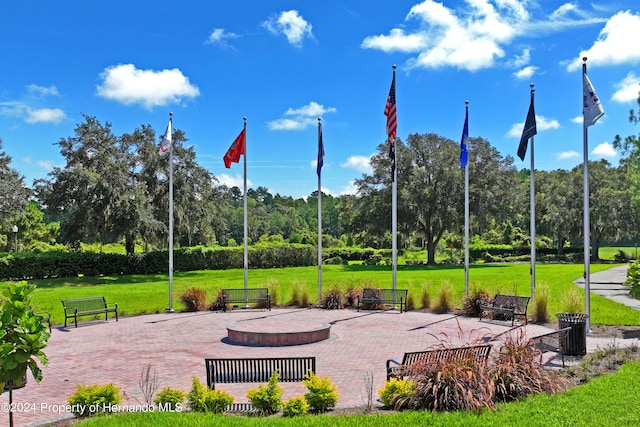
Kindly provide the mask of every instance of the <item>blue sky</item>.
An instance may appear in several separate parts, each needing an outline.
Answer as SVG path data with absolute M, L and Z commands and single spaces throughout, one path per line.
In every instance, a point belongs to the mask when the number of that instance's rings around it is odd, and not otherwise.
M 56 141 L 71 136 L 83 113 L 111 123 L 117 136 L 147 123 L 163 134 L 172 111 L 174 128 L 183 129 L 196 151 L 198 162 L 227 185 L 242 185 L 242 163 L 225 170 L 222 158 L 247 118 L 248 181 L 251 187 L 265 186 L 273 193 L 303 198 L 316 189 L 317 118 L 322 116 L 325 151 L 322 189 L 335 196 L 354 192 L 353 181 L 370 170 L 368 160 L 386 138 L 383 112 L 391 81 L 393 64 L 397 64 L 398 137 L 406 140 L 408 134 L 433 132 L 459 142 L 464 119 L 465 100 L 469 100 L 469 135 L 487 139 L 504 155 L 513 155 L 517 168 L 529 167 L 529 156 L 523 162 L 515 156 L 530 100 L 529 83 L 534 83 L 538 132 L 535 139 L 535 169 L 570 169 L 583 162 L 581 57 L 587 56 L 588 73 L 606 113 L 589 131 L 589 159 L 605 158 L 616 165 L 620 156 L 611 147 L 614 136 L 639 133 L 628 121 L 628 110 L 636 107 L 640 78 L 640 3 L 636 0 L 557 1 L 551 0 L 421 0 L 284 1 L 274 0 L 214 1 L 116 0 L 1 1 L 0 52 L 0 132 L 5 152 L 13 158 L 11 166 L 25 176 L 28 185 L 63 163 Z

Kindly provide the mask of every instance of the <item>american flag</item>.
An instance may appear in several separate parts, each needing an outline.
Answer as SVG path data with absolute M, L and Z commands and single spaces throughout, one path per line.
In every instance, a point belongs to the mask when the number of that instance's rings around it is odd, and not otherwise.
M 395 69 L 393 72 L 393 77 L 389 93 L 384 112 L 384 115 L 387 117 L 386 130 L 388 137 L 388 142 L 390 145 L 394 145 L 396 138 L 397 125 L 396 108 L 396 102 L 395 79 Z

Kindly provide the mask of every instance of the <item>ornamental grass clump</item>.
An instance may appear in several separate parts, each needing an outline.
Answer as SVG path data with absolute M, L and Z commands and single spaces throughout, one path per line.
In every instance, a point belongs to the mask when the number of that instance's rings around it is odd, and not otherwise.
M 489 293 L 485 289 L 479 288 L 474 286 L 470 295 L 464 299 L 463 314 L 468 317 L 479 317 L 481 313 L 480 304 L 487 304 L 491 299 Z
M 321 303 L 322 308 L 327 309 L 344 309 L 343 300 L 343 294 L 341 288 L 335 287 L 328 291 L 323 297 Z
M 180 296 L 180 300 L 183 304 L 185 308 L 185 311 L 190 312 L 202 311 L 206 309 L 206 291 L 196 288 L 189 288 L 184 291 Z
M 569 382 L 565 376 L 557 372 L 544 369 L 541 363 L 541 355 L 540 351 L 530 346 L 525 331 L 521 329 L 518 333 L 510 333 L 506 337 L 499 352 L 494 353 L 493 362 L 490 366 L 489 375 L 494 386 L 495 401 L 513 401 L 535 393 L 554 393 L 563 391 L 569 388 Z

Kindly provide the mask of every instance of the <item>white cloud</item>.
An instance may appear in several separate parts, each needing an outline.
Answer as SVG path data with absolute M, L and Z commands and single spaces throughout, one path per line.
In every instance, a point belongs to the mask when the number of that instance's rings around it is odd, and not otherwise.
M 513 73 L 513 74 L 517 79 L 524 80 L 530 79 L 535 73 L 538 69 L 538 67 L 530 65 L 520 70 Z
M 530 60 L 530 49 L 524 49 L 522 55 L 520 56 L 516 56 L 514 59 L 513 64 L 516 68 L 525 66 L 525 65 L 529 64 Z
M 150 70 L 139 70 L 132 64 L 123 64 L 106 68 L 100 77 L 104 80 L 97 88 L 98 95 L 103 97 L 126 105 L 139 104 L 150 110 L 155 107 L 164 106 L 170 103 L 180 103 L 185 99 L 199 97 L 199 89 L 190 83 L 189 79 L 178 69 L 167 69 L 158 71 Z
M 580 157 L 580 153 L 579 153 L 575 151 L 564 151 L 566 152 L 561 152 L 556 154 L 556 158 L 559 160 L 571 159 Z
M 393 28 L 388 36 L 384 35 L 370 36 L 366 37 L 362 42 L 361 47 L 381 50 L 385 52 L 390 52 L 397 51 L 407 53 L 417 52 L 427 47 L 427 41 L 422 34 L 405 34 L 402 29 Z
M 271 16 L 267 21 L 263 22 L 262 26 L 272 33 L 277 35 L 281 33 L 285 35 L 290 44 L 296 47 L 301 47 L 305 37 L 313 38 L 312 29 L 312 25 L 305 20 L 296 10 L 282 11 L 280 14 Z
M 341 167 L 355 169 L 362 173 L 372 173 L 373 171 L 372 167 L 370 163 L 370 156 L 354 155 L 348 158 L 347 161 L 341 164 Z
M 605 142 L 600 144 L 593 149 L 591 154 L 598 156 L 602 158 L 612 158 L 616 157 L 617 153 L 612 144 L 608 143 L 609 142 Z
M 47 171 L 52 171 L 56 166 L 53 161 L 47 160 L 39 160 L 38 162 L 37 160 L 37 165 L 41 168 Z
M 583 124 L 583 117 L 584 116 L 580 115 L 575 117 L 569 120 L 572 122 L 578 124 Z
M 317 124 L 318 117 L 322 117 L 324 114 L 337 112 L 336 108 L 332 107 L 326 107 L 313 101 L 308 104 L 298 108 L 289 108 L 284 115 L 284 117 L 268 122 L 267 125 L 270 130 L 303 130 L 309 127 Z
M 228 43 L 228 40 L 235 39 L 240 37 L 239 35 L 232 32 L 227 32 L 223 29 L 219 28 L 215 28 L 209 36 L 207 40 L 206 39 L 206 44 L 211 44 L 225 48 L 229 48 L 233 47 Z
M 224 173 L 216 176 L 219 185 L 225 185 L 230 188 L 235 187 L 242 189 L 244 185 L 244 178 L 239 174 L 235 174 L 234 176 Z M 247 179 L 247 188 L 251 187 L 253 185 L 249 179 Z
M 29 84 L 31 85 L 27 85 L 27 91 L 31 94 L 39 96 L 59 96 L 59 93 L 56 87 L 54 86 L 45 87 L 33 84 Z
M 24 118 L 25 122 L 30 123 L 59 123 L 66 118 L 66 115 L 62 109 L 56 108 L 53 109 L 49 108 L 34 109 L 28 108 L 26 117 Z
M 556 129 L 560 128 L 559 122 L 555 119 L 547 119 L 546 117 L 536 114 L 536 128 L 538 132 L 547 130 L 552 129 Z M 512 137 L 521 137 L 524 127 L 525 121 L 513 124 L 510 130 L 508 131 L 507 136 Z
M 640 88 L 640 77 L 636 76 L 633 72 L 629 72 L 629 74 L 620 82 L 616 84 L 617 90 L 613 95 L 611 99 L 618 102 L 623 103 L 632 102 L 637 100 L 639 96 Z
M 588 57 L 588 66 L 597 66 L 602 65 L 607 66 L 626 63 L 636 63 L 640 61 L 640 43 L 634 42 L 640 39 L 640 14 L 632 14 L 630 11 L 618 12 L 618 13 L 609 19 L 591 48 L 581 51 L 577 58 L 571 62 L 567 67 L 567 71 L 574 71 L 578 69 L 582 66 L 583 62 L 582 57 Z
M 405 20 L 416 19 L 420 21 L 420 29 L 407 34 L 401 29 L 392 29 L 388 35 L 371 36 L 364 39 L 360 47 L 378 49 L 388 52 L 398 51 L 403 52 L 420 52 L 418 56 L 408 61 L 409 67 L 434 68 L 449 66 L 474 71 L 492 66 L 495 60 L 505 56 L 502 45 L 511 41 L 518 33 L 519 24 L 530 16 L 518 2 L 510 0 L 498 1 L 495 6 L 488 0 L 466 0 L 468 8 L 449 9 L 441 3 L 431 0 L 426 0 L 411 8 Z
M 357 194 L 358 190 L 357 186 L 355 185 L 355 181 L 351 181 L 347 184 L 349 185 L 344 186 L 342 190 L 340 191 L 340 195 L 353 195 Z
M 434 68 L 451 67 L 473 71 L 491 67 L 497 62 L 506 56 L 505 49 L 518 37 L 558 32 L 568 28 L 605 22 L 605 19 L 591 16 L 573 3 L 568 3 L 555 10 L 551 15 L 533 21 L 527 9 L 530 5 L 530 1 L 518 0 L 466 0 L 454 8 L 445 6 L 441 1 L 425 0 L 412 7 L 406 17 L 403 25 L 390 29 L 387 34 L 372 35 L 364 38 L 360 48 L 380 50 L 386 52 L 397 52 L 418 54 L 407 61 L 407 68 Z M 516 56 L 514 60 L 504 61 L 507 66 L 521 69 L 530 62 L 530 52 L 526 48 L 521 56 Z M 520 70 L 525 75 L 535 69 Z M 628 40 L 637 40 L 636 36 Z M 411 21 L 418 21 L 416 25 Z

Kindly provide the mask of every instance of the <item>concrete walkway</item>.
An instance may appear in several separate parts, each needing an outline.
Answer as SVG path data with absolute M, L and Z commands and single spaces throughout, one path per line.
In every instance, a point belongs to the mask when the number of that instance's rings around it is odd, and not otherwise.
M 401 359 L 404 352 L 422 350 L 442 340 L 454 345 L 463 345 L 476 338 L 499 339 L 510 333 L 522 333 L 529 337 L 549 332 L 544 326 L 532 324 L 512 328 L 510 324 L 482 321 L 453 315 L 418 312 L 334 310 L 308 309 L 274 309 L 270 311 L 252 310 L 236 310 L 229 312 L 167 313 L 122 318 L 118 321 L 82 321 L 78 327 L 54 328 L 46 352 L 50 363 L 43 368 L 44 379 L 39 385 L 30 377 L 26 388 L 14 391 L 13 400 L 17 405 L 14 420 L 16 426 L 40 425 L 72 416 L 64 406 L 78 384 L 86 385 L 114 383 L 124 392 L 122 405 L 145 405 L 139 382 L 143 368 L 150 364 L 157 374 L 160 388 L 170 387 L 189 392 L 193 376 L 206 383 L 204 358 L 316 356 L 318 376 L 329 376 L 337 386 L 339 397 L 338 407 L 362 406 L 367 402 L 367 375 L 373 378 L 373 400 L 378 399 L 377 390 L 384 385 L 386 359 Z M 310 344 L 281 347 L 253 347 L 230 344 L 227 339 L 227 326 L 239 322 L 257 320 L 273 324 L 311 322 L 331 325 L 330 339 Z M 222 384 L 217 388 L 232 394 L 238 402 L 247 402 L 246 392 L 258 384 Z M 297 383 L 282 383 L 286 399 L 304 394 L 307 388 Z M 587 352 L 612 344 L 612 339 L 587 336 Z M 0 424 L 8 425 L 8 392 L 0 395 Z M 556 354 L 545 353 L 545 363 L 554 366 L 562 366 Z M 639 338 L 615 340 L 616 345 L 640 344 Z M 593 274 L 592 283 L 606 281 Z
M 628 265 L 613 268 L 603 271 L 590 274 L 590 291 L 595 294 L 603 296 L 619 303 L 635 309 L 640 310 L 640 300 L 633 298 L 629 293 L 629 287 L 622 284 L 626 279 Z M 574 283 L 584 289 L 585 285 L 585 278 L 580 278 L 574 281 Z

